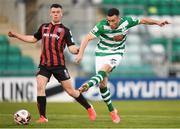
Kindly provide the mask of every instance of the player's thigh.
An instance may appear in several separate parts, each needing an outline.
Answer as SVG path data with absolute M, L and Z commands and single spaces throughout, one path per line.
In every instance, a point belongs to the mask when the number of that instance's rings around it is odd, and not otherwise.
M 45 66 L 39 65 L 38 70 L 36 74 L 36 76 L 42 75 L 39 77 L 43 76 L 49 79 L 50 79 L 50 78 L 52 74 L 50 69 L 49 69 Z
M 58 67 L 56 68 L 52 71 L 55 78 L 60 82 L 70 79 L 70 75 L 67 69 L 65 68 Z
M 39 66 L 39 70 L 36 75 L 37 83 L 38 87 L 45 87 L 51 76 L 51 71 L 49 70 L 44 66 Z
M 72 83 L 70 79 L 62 81 L 61 80 L 62 87 L 66 90 L 74 90 L 73 85 L 72 87 Z
M 65 68 L 58 68 L 54 70 L 53 69 L 53 74 L 56 79 L 62 84 L 62 86 L 67 93 L 71 96 L 74 97 L 78 97 L 79 96 L 79 92 L 76 90 L 75 89 L 72 85 L 70 78 L 70 76 L 68 70 Z
M 97 72 L 102 69 L 103 69 L 103 67 L 107 65 L 111 67 L 112 69 L 120 64 L 121 60 L 122 60 L 122 56 L 120 55 L 110 55 L 108 56 L 96 56 L 96 72 Z
M 36 76 L 37 83 L 38 87 L 45 87 L 48 81 L 48 78 L 44 76 L 39 74 L 39 75 Z

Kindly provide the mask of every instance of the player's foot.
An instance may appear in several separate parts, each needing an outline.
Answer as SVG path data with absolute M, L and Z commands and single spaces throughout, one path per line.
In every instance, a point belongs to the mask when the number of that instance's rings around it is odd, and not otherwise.
M 89 88 L 89 87 L 88 83 L 83 84 L 79 89 L 78 89 L 80 93 L 87 91 Z
M 38 123 L 47 123 L 48 121 L 48 119 L 42 115 L 41 115 L 39 119 L 40 120 L 35 121 Z
M 111 118 L 114 123 L 119 123 L 120 122 L 120 118 L 118 114 L 118 112 L 115 108 L 111 113 L 110 111 Z
M 90 120 L 93 121 L 96 119 L 96 113 L 92 105 L 91 106 L 91 107 L 87 109 L 87 110 L 89 117 Z

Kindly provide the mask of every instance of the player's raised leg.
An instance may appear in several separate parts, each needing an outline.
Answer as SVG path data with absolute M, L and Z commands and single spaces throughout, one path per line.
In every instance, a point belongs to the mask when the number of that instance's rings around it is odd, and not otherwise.
M 79 89 L 79 90 L 81 93 L 86 91 L 91 87 L 101 82 L 104 78 L 105 76 L 106 78 L 106 72 L 102 71 L 99 71 L 95 76 L 91 77 L 91 79 L 86 83 L 82 85 Z

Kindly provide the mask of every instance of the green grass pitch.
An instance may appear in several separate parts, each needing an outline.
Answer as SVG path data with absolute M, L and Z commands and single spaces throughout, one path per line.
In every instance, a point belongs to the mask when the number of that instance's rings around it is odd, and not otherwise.
M 164 100 L 162 101 L 113 101 L 114 106 L 118 109 L 121 117 L 121 123 L 117 124 L 112 123 L 108 112 L 106 106 L 103 102 L 92 102 L 97 113 L 97 118 L 95 122 L 89 121 L 86 110 L 81 107 L 78 103 L 47 103 L 47 116 L 50 122 L 41 124 L 35 122 L 36 119 L 38 119 L 38 112 L 36 107 L 36 103 L 16 103 L 0 102 L 0 128 L 180 128 L 180 100 Z M 30 124 L 25 126 L 23 125 L 16 125 L 13 120 L 13 114 L 20 109 L 27 109 L 31 114 L 32 118 Z

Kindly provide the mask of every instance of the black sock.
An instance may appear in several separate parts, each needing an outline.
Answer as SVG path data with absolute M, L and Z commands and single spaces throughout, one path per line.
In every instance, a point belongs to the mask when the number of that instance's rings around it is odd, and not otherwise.
M 83 107 L 87 109 L 91 107 L 91 106 L 83 96 L 81 93 L 77 98 L 75 98 L 77 102 L 79 102 Z
M 44 116 L 45 118 L 46 116 L 46 96 L 37 96 L 37 105 L 39 110 L 39 114 Z

